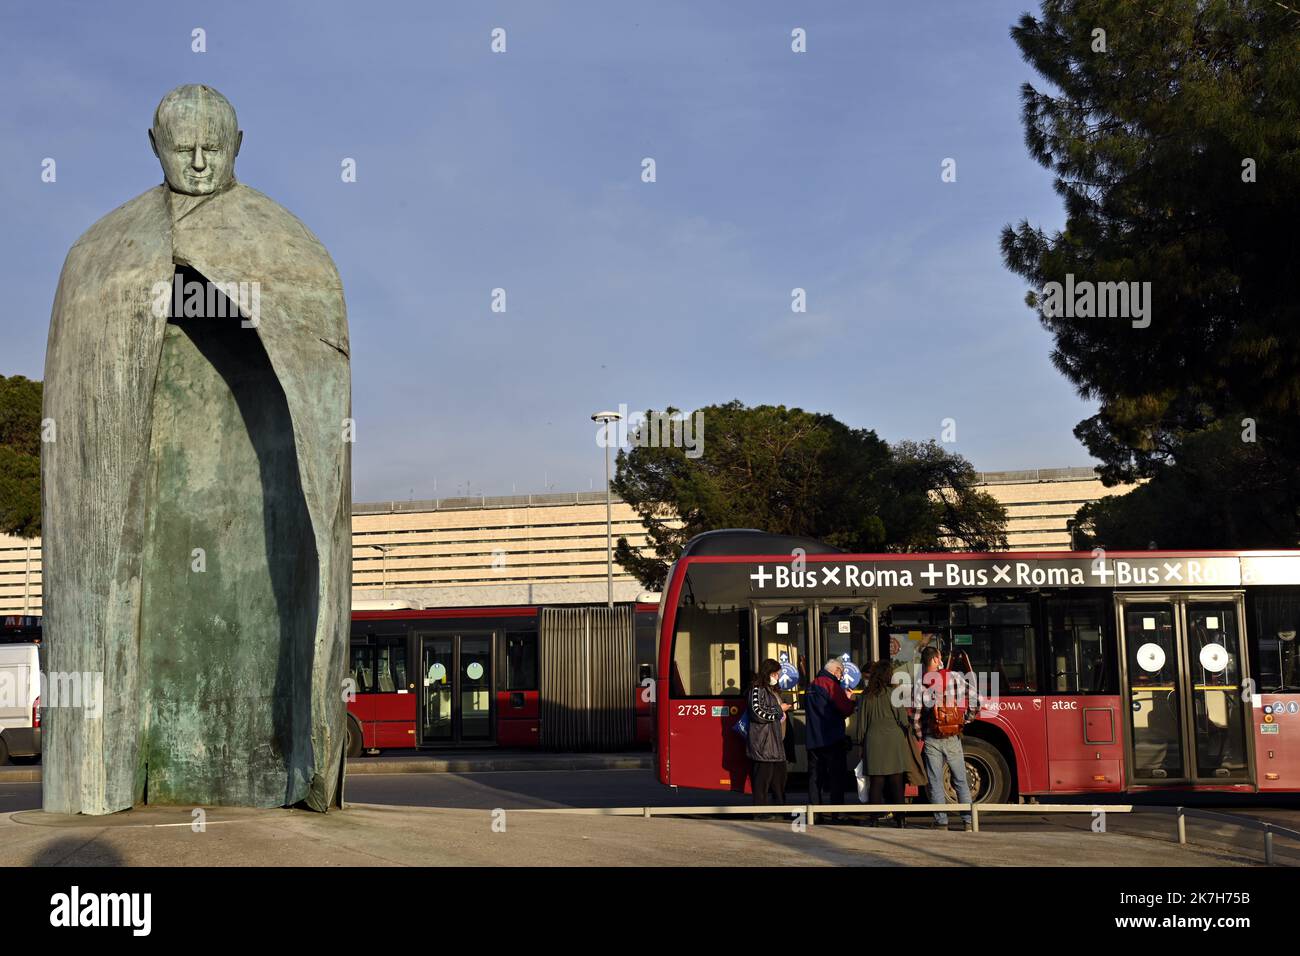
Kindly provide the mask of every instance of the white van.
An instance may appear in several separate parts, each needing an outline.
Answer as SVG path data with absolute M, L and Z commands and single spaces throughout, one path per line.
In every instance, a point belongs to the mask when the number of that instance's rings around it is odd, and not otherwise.
M 30 757 L 39 755 L 41 750 L 40 705 L 40 673 L 39 646 L 33 643 L 0 644 L 0 765 L 8 763 L 11 756 Z

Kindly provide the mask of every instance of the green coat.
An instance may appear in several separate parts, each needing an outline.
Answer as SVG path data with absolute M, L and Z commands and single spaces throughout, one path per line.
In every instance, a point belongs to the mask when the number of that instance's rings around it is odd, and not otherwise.
M 895 707 L 890 700 L 890 693 L 886 691 L 873 697 L 863 696 L 861 707 L 863 734 L 862 751 L 866 772 L 871 775 L 882 775 L 911 772 L 914 761 L 914 751 L 908 735 L 910 720 L 907 708 L 903 706 Z

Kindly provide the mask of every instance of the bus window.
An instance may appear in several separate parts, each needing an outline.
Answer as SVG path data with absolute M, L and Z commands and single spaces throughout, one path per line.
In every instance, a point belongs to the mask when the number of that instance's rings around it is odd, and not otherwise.
M 869 656 L 867 651 L 870 631 L 870 606 L 830 606 L 824 605 L 820 609 L 820 628 L 823 647 L 827 656 L 841 657 L 847 653 L 852 661 L 865 673 L 869 662 Z
M 954 667 L 961 670 L 961 653 L 966 653 L 975 672 L 997 675 L 999 693 L 1038 692 L 1035 644 L 1035 631 L 1032 620 L 1032 608 L 1028 601 L 1002 602 L 980 601 L 973 599 L 969 603 L 953 605 L 952 649 L 956 657 Z
M 374 656 L 375 647 L 364 645 L 352 645 L 350 671 L 355 682 L 357 693 L 373 693 L 375 689 Z
M 671 692 L 674 697 L 710 697 L 737 696 L 742 693 L 750 672 L 748 657 L 748 609 L 733 607 L 708 607 L 684 603 L 678 610 L 674 634 L 671 681 Z
M 759 660 L 772 659 L 782 662 L 782 655 L 798 670 L 799 684 L 791 700 L 797 704 L 811 679 L 819 668 L 821 662 L 810 663 L 808 640 L 808 610 L 803 604 L 781 607 L 762 607 L 758 608 Z
M 1294 692 L 1300 689 L 1300 644 L 1297 640 L 1297 631 L 1300 627 L 1300 590 L 1276 588 L 1258 589 L 1251 595 L 1255 636 L 1257 642 L 1251 661 L 1257 677 L 1258 691 L 1266 693 Z
M 635 650 L 638 673 L 638 683 L 654 679 L 657 639 L 657 621 L 655 613 L 637 612 L 634 619 L 634 634 Z
M 1188 658 L 1192 671 L 1192 713 L 1196 746 L 1196 770 L 1199 777 L 1223 776 L 1234 771 L 1244 773 L 1248 767 L 1246 717 L 1241 698 L 1240 643 L 1236 604 L 1230 601 L 1218 602 L 1188 602 L 1186 611 Z
M 904 670 L 916 677 L 919 670 L 921 652 L 924 647 L 932 645 L 946 649 L 949 612 L 947 604 L 932 603 L 928 604 L 897 604 L 890 606 L 882 612 L 880 626 L 882 644 L 880 656 L 890 659 L 895 671 Z
M 408 690 L 406 655 L 406 643 L 404 638 L 380 638 L 375 649 L 375 663 L 374 670 L 378 692 L 389 693 Z
M 532 632 L 508 633 L 505 638 L 506 644 L 504 685 L 503 689 L 508 691 L 523 690 L 536 690 L 538 686 L 538 665 L 537 634 Z
M 948 608 L 946 604 L 930 603 L 932 604 L 897 604 L 889 607 L 887 617 L 889 625 L 897 627 L 916 626 L 930 628 L 948 624 Z
M 1102 694 L 1115 692 L 1108 679 L 1109 663 L 1104 636 L 1105 613 L 1100 599 L 1049 598 L 1044 604 L 1044 617 L 1047 629 L 1047 666 L 1049 674 L 1047 690 L 1054 693 L 1071 694 Z

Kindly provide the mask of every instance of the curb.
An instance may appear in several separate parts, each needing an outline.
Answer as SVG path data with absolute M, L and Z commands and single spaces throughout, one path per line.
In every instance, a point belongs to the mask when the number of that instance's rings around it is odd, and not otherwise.
M 653 755 L 647 754 L 612 756 L 595 755 L 470 757 L 348 758 L 346 770 L 348 775 L 416 773 L 452 773 L 624 770 L 653 769 Z M 0 783 L 38 782 L 42 779 L 40 766 L 24 767 L 0 767 Z
M 493 772 L 632 770 L 653 768 L 653 757 L 648 754 L 644 756 L 626 756 L 575 755 L 567 757 L 545 757 L 511 756 L 478 758 L 448 757 L 397 759 L 350 758 L 347 762 L 347 775 L 401 773 L 460 773 Z

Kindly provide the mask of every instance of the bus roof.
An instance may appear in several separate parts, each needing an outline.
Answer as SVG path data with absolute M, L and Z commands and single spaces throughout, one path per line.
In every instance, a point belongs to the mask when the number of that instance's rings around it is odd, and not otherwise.
M 796 548 L 803 550 L 805 554 L 844 554 L 841 550 L 809 537 L 775 534 L 753 529 L 725 529 L 701 533 L 692 538 L 684 547 L 681 557 L 724 556 L 749 556 L 761 554 L 789 556 Z
M 806 555 L 827 555 L 829 560 L 911 561 L 924 560 L 964 561 L 975 560 L 1028 560 L 1093 559 L 1099 557 L 1145 558 L 1174 557 L 1188 558 L 1205 557 L 1300 557 L 1300 549 L 1246 550 L 1221 549 L 1141 550 L 1099 549 L 1100 554 L 1093 551 L 999 551 L 985 552 L 963 551 L 919 552 L 847 552 L 810 537 L 770 533 L 755 529 L 722 529 L 702 533 L 690 539 L 682 551 L 681 558 L 734 559 L 738 561 L 789 559 L 798 548 Z

